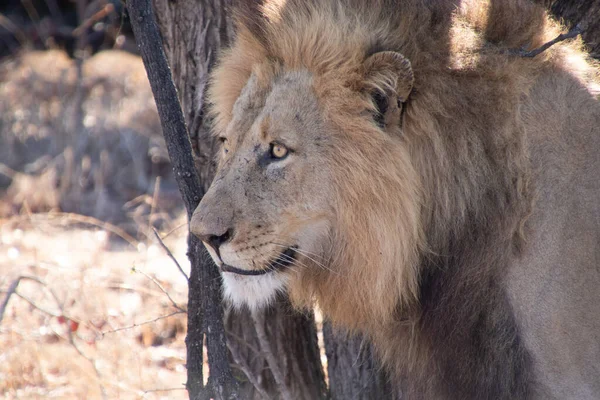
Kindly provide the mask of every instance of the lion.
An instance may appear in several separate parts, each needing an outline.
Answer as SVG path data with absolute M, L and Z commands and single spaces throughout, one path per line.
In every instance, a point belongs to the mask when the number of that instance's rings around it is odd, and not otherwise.
M 209 95 L 215 135 L 222 142 L 215 179 L 193 215 L 189 230 L 201 239 L 222 273 L 225 297 L 236 307 L 265 308 L 279 292 L 286 292 L 299 309 L 316 306 L 335 324 L 366 335 L 373 343 L 383 364 L 408 399 L 600 399 L 600 117 L 598 68 L 585 53 L 580 39 L 565 40 L 530 58 L 523 54 L 548 42 L 565 30 L 539 6 L 524 0 L 419 1 L 289 0 L 239 5 L 235 12 L 236 36 L 212 74 Z

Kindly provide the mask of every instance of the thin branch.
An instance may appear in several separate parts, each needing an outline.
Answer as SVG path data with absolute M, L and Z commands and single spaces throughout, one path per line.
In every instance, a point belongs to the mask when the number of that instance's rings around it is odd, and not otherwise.
M 166 252 L 168 256 L 172 259 L 181 273 L 186 279 L 186 281 L 189 281 L 189 278 L 180 265 L 170 250 L 163 241 L 156 230 L 156 229 L 152 228 L 153 231 L 158 241 L 161 246 Z
M 77 27 L 71 33 L 76 37 L 80 36 L 86 30 L 92 26 L 93 24 L 109 15 L 110 13 L 114 12 L 115 9 L 113 4 L 107 4 L 97 12 L 93 15 L 86 19 Z
M 238 347 L 234 345 L 228 345 L 229 350 L 235 363 L 242 371 L 256 390 L 260 395 L 262 399 L 269 400 L 271 399 L 263 387 L 255 376 L 252 370 L 243 357 L 240 356 Z
M 186 313 L 183 311 L 176 311 L 167 315 L 161 316 L 154 319 L 145 321 L 137 324 L 133 324 L 129 326 L 122 327 L 106 331 L 104 331 L 100 332 L 102 336 L 108 334 L 127 330 L 131 329 L 156 322 L 160 320 L 168 318 L 172 316 Z
M 92 324 L 83 320 L 73 317 L 69 314 L 64 313 L 64 309 L 58 314 L 48 310 L 40 306 L 34 301 L 28 297 L 17 291 L 16 290 L 14 294 L 26 302 L 32 307 L 43 313 L 52 317 L 57 318 L 63 317 L 67 320 L 75 322 L 78 324 L 87 326 L 98 333 L 98 329 Z
M 39 305 L 29 298 L 20 293 L 16 291 L 15 290 L 14 294 L 19 297 L 26 302 L 31 306 L 41 312 L 55 318 L 61 317 L 61 316 L 67 319 L 71 320 L 71 318 L 65 315 L 57 314 L 45 309 Z M 74 321 L 79 322 L 81 321 L 74 320 Z
M 102 383 L 103 381 L 102 376 L 96 364 L 95 360 L 87 356 L 78 346 L 74 339 L 73 333 L 71 329 L 67 328 L 68 339 L 69 343 L 81 357 L 87 360 L 92 367 L 96 374 L 96 375 L 103 400 L 107 398 L 106 389 Z
M 139 273 L 143 275 L 154 283 L 167 297 L 171 303 L 174 308 L 175 308 L 181 312 L 186 313 L 187 311 L 186 309 L 178 305 L 170 295 L 166 289 L 153 277 L 143 271 L 139 270 L 134 267 L 133 266 L 132 270 Z
M 176 387 L 176 388 L 155 389 L 144 390 L 141 397 L 143 400 L 147 394 L 152 393 L 169 392 L 173 391 L 186 390 L 185 386 L 180 388 Z
M 11 296 L 15 293 L 18 285 L 23 277 L 21 276 L 20 276 L 12 282 L 7 291 L 7 293 L 4 300 L 0 306 L 0 323 L 1 323 L 6 308 Z
M 533 50 L 529 51 L 522 49 L 517 50 L 515 49 L 509 50 L 509 54 L 513 55 L 517 55 L 526 58 L 532 58 L 538 55 L 546 50 L 555 44 L 568 39 L 573 38 L 583 33 L 583 29 L 581 28 L 580 24 L 578 24 L 566 33 L 561 34 L 554 39 Z
M 42 280 L 34 276 L 25 275 L 21 275 L 16 278 L 11 284 L 6 292 L 7 293 L 3 302 L 0 306 L 0 323 L 1 323 L 6 307 L 10 298 L 14 294 L 23 298 L 20 294 L 16 292 L 18 286 L 21 280 L 28 280 L 36 282 L 44 287 L 50 294 L 53 298 L 62 314 L 62 307 L 60 302 L 55 292 Z M 53 316 L 57 316 L 55 314 L 47 311 L 35 306 L 37 308 L 41 311 Z M 30 302 L 28 299 L 24 298 L 24 300 Z
M 11 179 L 12 179 L 20 173 L 18 172 L 13 169 L 2 163 L 0 163 L 0 174 L 2 174 L 6 176 Z M 2 16 L 0 13 L 0 27 L 1 25 Z
M 263 311 L 252 311 L 251 314 L 254 323 L 261 348 L 266 357 L 270 369 L 278 386 L 282 399 L 287 400 L 293 400 L 294 398 L 286 385 L 284 377 L 275 357 L 265 331 L 264 326 L 265 321 Z
M 157 176 L 155 179 L 155 183 L 154 187 L 153 194 L 150 205 L 151 206 L 148 223 L 150 228 L 153 229 L 153 216 L 155 212 L 157 201 L 158 203 L 158 198 L 160 191 L 161 176 Z M 148 233 L 148 237 L 150 236 Z
M 188 226 L 188 222 L 186 220 L 186 222 L 179 225 L 175 227 L 168 232 L 163 236 L 163 240 L 165 239 L 179 229 L 183 227 Z
M 117 283 L 101 286 L 104 288 L 110 290 L 120 290 L 141 293 L 157 297 L 163 296 L 163 293 L 157 290 L 150 289 L 142 287 L 139 287 L 122 283 Z
M 21 47 L 25 47 L 28 41 L 27 36 L 22 30 L 7 17 L 4 14 L 0 13 L 0 26 L 2 27 L 14 35 Z
M 227 332 L 228 337 L 235 339 L 238 343 L 240 345 L 242 345 L 246 347 L 251 351 L 253 352 L 255 356 L 261 356 L 262 354 L 261 350 L 248 343 L 245 339 L 231 331 Z
M 9 293 L 13 290 L 11 294 L 13 294 L 28 303 L 30 306 L 47 315 L 54 318 L 58 318 L 62 317 L 68 320 L 73 321 L 79 324 L 83 324 L 84 321 L 66 314 L 62 310 L 59 314 L 48 310 L 43 307 L 39 306 L 36 302 L 19 292 L 16 287 L 12 290 L 12 284 L 11 287 L 5 292 Z M 29 277 L 19 277 L 18 281 L 23 278 L 27 279 Z

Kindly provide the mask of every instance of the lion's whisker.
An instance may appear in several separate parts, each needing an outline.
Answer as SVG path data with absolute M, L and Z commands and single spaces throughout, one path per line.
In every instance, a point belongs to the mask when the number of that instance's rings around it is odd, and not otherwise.
M 323 259 L 322 255 L 303 249 L 302 251 L 306 253 L 322 259 Z M 276 236 L 274 234 L 274 236 L 276 240 L 283 239 L 293 239 L 290 237 L 280 235 Z M 275 244 L 285 245 L 285 243 L 279 243 L 276 241 L 271 242 Z
M 308 251 L 303 249 L 295 248 L 296 252 L 300 252 L 305 256 L 308 258 L 311 256 L 316 257 L 322 260 L 323 264 L 325 261 L 322 256 L 316 253 Z M 290 247 L 290 245 L 286 245 L 285 243 L 281 243 L 274 241 L 270 243 L 283 247 Z M 319 262 L 318 261 L 312 258 L 311 259 L 312 261 L 317 262 Z
M 295 250 L 298 254 L 302 255 L 307 258 L 313 262 L 319 267 L 325 270 L 339 275 L 339 273 L 326 266 L 325 264 L 319 262 L 308 255 L 303 253 L 303 251 L 299 249 L 295 249 Z M 275 245 L 285 247 L 289 247 L 276 243 L 272 242 Z M 285 254 L 281 255 L 290 258 L 292 258 Z M 303 264 L 307 269 L 309 267 Z M 299 260 L 298 263 L 300 263 Z
M 283 267 L 287 267 L 292 266 L 297 267 L 306 268 L 306 266 L 299 264 L 295 262 L 297 260 L 291 260 L 293 261 L 289 264 L 285 263 L 285 260 L 280 260 L 282 259 L 278 258 L 274 260 L 273 260 L 271 264 L 276 264 Z
M 281 261 L 291 262 L 289 263 L 294 266 L 298 266 L 306 269 L 310 268 L 307 265 L 296 259 L 287 255 L 283 254 L 278 258 L 285 257 L 286 259 Z

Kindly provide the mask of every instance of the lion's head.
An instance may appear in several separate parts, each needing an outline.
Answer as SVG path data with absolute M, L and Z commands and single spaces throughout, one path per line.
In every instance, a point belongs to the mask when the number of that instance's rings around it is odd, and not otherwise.
M 238 32 L 232 47 L 224 52 L 213 74 L 209 98 L 217 136 L 223 141 L 216 178 L 191 220 L 191 231 L 201 237 L 223 273 L 226 295 L 234 304 L 258 307 L 267 304 L 278 291 L 287 289 L 296 304 L 310 305 L 315 299 L 328 317 L 353 328 L 362 325 L 376 326 L 392 317 L 398 309 L 410 309 L 418 295 L 425 257 L 447 255 L 450 247 L 464 242 L 458 239 L 473 233 L 472 226 L 487 226 L 501 214 L 502 237 L 510 239 L 528 211 L 522 125 L 517 113 L 519 97 L 545 56 L 533 62 L 514 58 L 508 63 L 505 51 L 478 53 L 493 31 L 482 29 L 486 2 L 468 3 L 477 9 L 456 10 L 450 5 L 406 1 L 401 8 L 378 2 L 322 2 L 288 0 L 237 13 Z M 529 42 L 534 47 L 546 42 L 554 31 L 537 29 L 533 23 L 531 29 L 515 32 L 507 43 L 518 48 Z
M 369 43 L 358 41 L 366 32 L 354 31 L 355 41 L 348 40 L 346 27 L 320 24 L 315 13 L 313 42 L 296 41 L 295 26 L 274 23 L 264 26 L 277 41 L 263 42 L 241 25 L 237 43 L 224 57 L 213 76 L 211 99 L 216 120 L 216 134 L 222 143 L 216 177 L 193 216 L 190 230 L 202 239 L 223 274 L 225 294 L 234 304 L 258 307 L 267 304 L 279 290 L 288 289 L 297 304 L 310 304 L 315 298 L 333 318 L 348 323 L 355 323 L 378 311 L 384 319 L 400 300 L 414 298 L 417 283 L 416 262 L 420 240 L 420 195 L 418 179 L 407 154 L 400 123 L 402 108 L 412 89 L 413 77 L 410 62 L 399 53 L 390 51 L 370 52 Z M 351 294 L 350 301 L 336 302 L 341 292 Z M 308 52 L 323 53 L 309 57 Z

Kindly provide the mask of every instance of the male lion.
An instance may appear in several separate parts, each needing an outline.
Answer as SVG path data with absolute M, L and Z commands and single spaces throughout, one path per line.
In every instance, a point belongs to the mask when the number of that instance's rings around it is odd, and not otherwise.
M 595 68 L 586 57 L 579 40 L 561 42 L 532 58 L 520 54 L 549 42 L 562 29 L 540 7 L 523 0 L 482 0 L 312 1 L 288 0 L 238 8 L 237 35 L 232 47 L 224 52 L 212 77 L 210 96 L 217 134 L 223 144 L 215 180 L 193 216 L 190 230 L 202 239 L 222 273 L 226 297 L 235 305 L 266 306 L 278 291 L 286 290 L 299 308 L 316 303 L 333 323 L 366 333 L 408 399 L 600 399 L 600 110 Z

